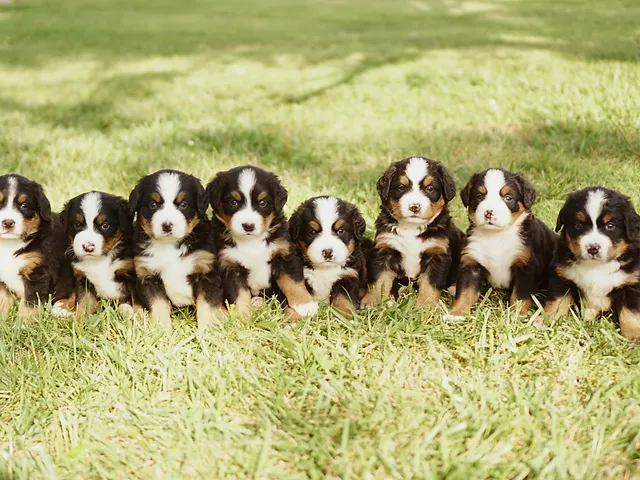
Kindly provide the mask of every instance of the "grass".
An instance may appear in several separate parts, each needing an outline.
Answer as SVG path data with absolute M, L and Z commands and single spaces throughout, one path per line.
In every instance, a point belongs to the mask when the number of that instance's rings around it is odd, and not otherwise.
M 216 171 L 242 163 L 255 163 L 278 172 L 290 190 L 289 211 L 310 195 L 331 192 L 360 205 L 372 234 L 378 203 L 373 185 L 387 163 L 417 153 L 445 161 L 461 188 L 470 173 L 492 165 L 524 171 L 538 188 L 537 214 L 551 225 L 568 191 L 598 183 L 626 192 L 640 207 L 639 8 L 635 1 L 416 0 L 232 1 L 17 0 L 12 6 L 0 6 L 0 170 L 19 172 L 43 183 L 56 209 L 70 196 L 95 188 L 126 195 L 138 177 L 161 167 L 181 168 L 208 181 Z M 44 313 L 29 326 L 12 316 L 0 323 L 0 478 L 512 478 L 632 479 L 640 476 L 640 349 L 621 337 L 614 317 L 587 323 L 574 313 L 541 333 L 509 313 L 502 295 L 489 293 L 467 321 L 457 324 L 442 323 L 439 310 L 417 310 L 412 293 L 392 305 L 345 318 L 325 307 L 317 318 L 286 328 L 277 305 L 266 305 L 249 322 L 230 318 L 205 335 L 198 335 L 190 312 L 176 312 L 174 332 L 168 337 L 152 326 L 123 321 L 108 304 L 80 326 Z M 458 198 L 452 208 L 460 226 L 468 225 Z

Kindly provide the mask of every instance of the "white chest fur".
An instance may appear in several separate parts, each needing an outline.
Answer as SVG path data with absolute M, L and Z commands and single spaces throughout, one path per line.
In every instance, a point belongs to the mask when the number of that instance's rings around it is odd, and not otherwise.
M 329 300 L 332 288 L 337 281 L 346 276 L 353 276 L 357 275 L 356 271 L 351 268 L 343 268 L 339 266 L 333 266 L 326 268 L 317 268 L 315 269 L 304 267 L 304 276 L 312 290 L 314 299 L 319 300 Z
M 424 240 L 418 237 L 424 229 L 411 225 L 409 226 L 398 226 L 393 232 L 380 234 L 377 238 L 385 243 L 385 244 L 399 252 L 401 256 L 402 267 L 406 276 L 413 279 L 417 278 L 420 273 L 421 261 L 422 252 L 432 247 L 436 246 L 440 242 L 430 239 Z
M 136 262 L 142 262 L 146 268 L 159 274 L 163 282 L 166 293 L 173 304 L 178 307 L 190 305 L 194 303 L 193 290 L 191 285 L 188 280 L 188 276 L 193 273 L 194 267 L 193 258 L 187 254 L 187 249 L 183 246 L 178 248 L 175 244 L 168 242 L 152 242 L 150 246 L 145 250 L 146 256 L 136 258 Z
M 520 235 L 520 229 L 517 223 L 507 228 L 500 230 L 476 229 L 468 240 L 464 251 L 489 271 L 489 283 L 495 288 L 505 289 L 510 286 L 512 274 L 511 269 L 516 259 L 521 256 L 525 248 Z
M 5 284 L 8 289 L 21 298 L 24 297 L 24 280 L 20 273 L 25 264 L 24 259 L 20 256 L 14 256 L 15 252 L 25 247 L 27 245 L 19 239 L 5 240 L 0 240 L 0 281 Z
M 239 241 L 234 247 L 226 248 L 220 252 L 220 256 L 225 259 L 230 260 L 243 266 L 249 271 L 248 278 L 248 285 L 251 291 L 252 295 L 259 295 L 262 290 L 268 289 L 271 285 L 271 267 L 270 262 L 276 250 L 275 246 L 260 238 Z
M 611 309 L 611 300 L 608 296 L 612 290 L 625 284 L 629 281 L 629 275 L 620 269 L 620 265 L 618 261 L 603 262 L 587 260 L 575 263 L 562 269 L 563 275 L 577 285 L 587 303 L 586 307 L 599 312 L 603 312 Z
M 100 257 L 90 257 L 74 263 L 74 268 L 82 272 L 85 276 L 93 285 L 99 297 L 105 299 L 118 300 L 122 298 L 123 293 L 121 284 L 115 280 L 115 273 L 124 263 L 119 260 L 114 261 L 108 256 L 102 256 Z

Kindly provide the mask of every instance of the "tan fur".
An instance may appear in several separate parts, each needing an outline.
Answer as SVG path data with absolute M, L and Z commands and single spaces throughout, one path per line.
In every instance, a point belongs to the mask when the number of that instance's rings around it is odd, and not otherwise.
M 621 333 L 625 338 L 632 340 L 636 340 L 640 339 L 640 312 L 634 311 L 624 308 L 623 307 L 619 313 L 619 318 Z
M 29 280 L 31 275 L 36 268 L 41 265 L 42 261 L 41 253 L 37 252 L 30 252 L 20 255 L 24 262 L 24 264 L 20 270 L 19 274 L 26 279 Z
M 35 214 L 33 218 L 28 220 L 25 219 L 23 223 L 23 230 L 22 237 L 25 238 L 37 232 L 38 232 L 41 223 L 41 219 L 39 215 Z
M 219 205 L 218 205 L 215 211 L 215 214 L 218 219 L 224 223 L 225 227 L 226 227 L 228 231 L 230 229 L 231 221 L 231 216 L 227 215 L 224 211 L 221 204 Z M 241 199 L 236 199 L 239 200 Z
M 439 196 L 441 197 L 435 202 L 431 202 L 429 206 L 425 211 L 423 218 L 429 220 L 433 219 L 439 215 L 445 207 L 446 203 L 443 196 Z
M 548 301 L 545 305 L 544 310 L 549 318 L 553 318 L 559 315 L 565 315 L 569 310 L 569 309 L 574 303 L 573 297 L 570 295 L 565 295 L 553 301 Z
M 203 250 L 195 250 L 188 256 L 193 259 L 194 268 L 193 270 L 193 274 L 205 274 L 209 273 L 212 269 L 215 262 L 215 255 L 209 251 Z
M 17 196 L 16 201 L 19 204 L 24 203 L 27 199 L 27 195 L 24 193 L 22 193 Z
M 185 236 L 189 235 L 193 230 L 200 222 L 200 219 L 196 216 L 194 216 L 194 217 L 186 222 L 186 225 Z
M 3 202 L 4 198 L 4 194 L 3 196 L 2 192 L 0 192 L 0 202 Z
M 621 240 L 616 243 L 614 243 L 612 249 L 609 249 L 607 260 L 613 260 L 618 258 L 626 252 L 630 245 L 627 241 Z
M 420 307 L 432 307 L 437 305 L 441 296 L 440 290 L 434 287 L 431 283 L 428 276 L 428 272 L 425 272 L 417 278 L 418 293 L 416 301 L 416 305 Z
M 175 203 L 178 204 L 185 200 L 186 196 L 185 192 L 182 192 L 182 191 L 178 193 L 175 199 Z
M 292 278 L 285 274 L 276 279 L 276 282 L 288 301 L 289 305 L 293 307 L 313 302 L 313 299 L 311 295 L 308 291 L 303 281 L 299 282 L 293 280 Z
M 370 297 L 370 303 L 374 305 L 381 303 L 383 299 L 390 296 L 394 281 L 396 278 L 396 274 L 390 270 L 388 270 L 381 273 L 378 279 L 372 287 L 372 291 Z
M 486 195 L 487 193 L 487 189 L 485 185 L 479 185 L 478 190 L 480 194 Z
M 585 214 L 582 212 L 577 212 L 576 215 L 577 220 L 581 222 L 582 223 L 586 222 L 587 219 L 586 218 Z
M 148 268 L 144 256 L 138 256 L 133 259 L 134 267 L 137 277 L 141 279 L 157 275 L 157 272 Z
M 167 331 L 169 332 L 172 330 L 171 309 L 171 305 L 169 301 L 161 297 L 156 297 L 151 301 L 150 312 L 151 318 L 155 321 Z
M 432 176 L 430 175 L 425 176 L 420 183 L 421 184 L 421 188 L 424 189 L 434 182 L 434 180 Z
M 262 191 L 256 198 L 256 199 L 258 202 L 264 199 L 268 196 L 268 193 L 266 191 Z
M 272 242 L 273 249 L 273 253 L 272 258 L 279 255 L 285 257 L 290 254 L 291 248 L 291 242 L 285 239 L 280 239 Z
M 18 311 L 18 315 L 25 319 L 30 319 L 36 316 L 39 310 L 34 306 L 28 305 L 24 298 L 20 300 Z
M 123 237 L 123 232 L 119 229 L 117 229 L 113 236 L 105 240 L 103 244 L 103 254 L 106 255 L 108 254 L 119 244 Z
M 96 224 L 99 225 L 100 225 L 106 221 L 107 219 L 106 215 L 102 214 L 101 214 L 97 216 L 96 220 Z
M 455 300 L 453 305 L 450 311 L 450 315 L 455 316 L 464 316 L 470 313 L 472 308 L 478 300 L 480 295 L 480 291 L 474 288 L 468 288 L 460 293 L 459 297 Z
M 120 266 L 115 272 L 116 275 L 123 275 L 135 270 L 134 265 L 134 260 L 130 258 L 120 259 Z
M 98 305 L 98 300 L 90 291 L 86 291 L 77 301 L 76 314 L 79 319 L 85 315 L 89 315 L 94 314 L 96 310 Z
M 238 293 L 236 301 L 234 304 L 236 312 L 240 315 L 247 318 L 251 317 L 251 294 L 250 290 L 246 289 L 241 289 Z
M 263 231 L 267 231 L 270 227 L 272 223 L 275 218 L 275 213 L 273 212 L 266 217 L 263 217 Z
M 222 313 L 220 309 L 206 301 L 203 295 L 199 295 L 196 299 L 196 316 L 198 328 L 201 330 L 205 329 L 210 326 L 215 324 L 219 314 Z
M 390 198 L 388 200 L 389 209 L 394 218 L 399 219 L 405 218 L 402 212 L 402 208 L 399 200 L 395 200 Z
M 526 208 L 522 202 L 518 202 L 518 209 L 516 212 L 512 212 L 511 215 L 511 223 L 515 223 L 515 222 L 520 216 L 526 212 Z
M 345 220 L 343 219 L 339 219 L 334 223 L 333 228 L 333 230 L 337 231 L 345 225 Z
M 140 223 L 141 227 L 146 234 L 153 239 L 154 235 L 153 230 L 151 224 L 147 218 L 141 217 Z
M 398 179 L 399 183 L 405 186 L 409 186 L 410 182 L 409 178 L 407 176 L 403 175 L 401 175 Z
M 316 232 L 320 232 L 322 229 L 322 227 L 316 221 L 312 220 L 310 221 L 309 222 L 309 227 L 316 231 Z
M 511 294 L 510 300 L 510 304 L 515 307 L 520 300 L 521 306 L 519 312 L 518 312 L 520 316 L 526 316 L 533 305 L 534 302 L 530 296 L 526 299 L 518 300 L 518 295 L 515 287 L 514 287 Z
M 0 285 L 0 314 L 4 314 L 8 313 L 15 303 L 17 298 L 7 289 L 2 285 Z
M 331 302 L 332 306 L 346 313 L 351 313 L 356 310 L 353 303 L 344 293 L 338 293 Z
M 603 222 L 604 224 L 608 223 L 612 220 L 614 219 L 614 215 L 610 214 L 606 214 L 603 218 Z
M 156 192 L 153 192 L 151 195 L 152 200 L 156 202 L 156 203 L 160 203 L 162 202 L 162 198 L 160 194 Z

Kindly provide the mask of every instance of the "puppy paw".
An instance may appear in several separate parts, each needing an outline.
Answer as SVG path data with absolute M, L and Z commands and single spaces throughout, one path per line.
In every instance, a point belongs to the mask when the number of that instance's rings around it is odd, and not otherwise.
M 545 326 L 543 318 L 539 317 L 532 322 L 532 326 L 541 331 L 544 331 L 550 329 L 546 326 Z
M 122 303 L 118 305 L 118 310 L 121 316 L 126 319 L 130 319 L 134 317 L 136 313 L 135 309 L 129 304 L 125 303 Z
M 251 307 L 254 308 L 260 308 L 263 304 L 264 306 L 265 301 L 264 297 L 257 296 L 251 298 Z
M 54 317 L 63 318 L 68 317 L 73 315 L 73 311 L 69 309 L 67 304 L 62 301 L 58 301 L 53 305 L 52 309 L 52 313 Z
M 293 306 L 293 304 L 291 307 L 297 314 L 303 317 L 306 316 L 311 316 L 315 314 L 319 309 L 319 305 L 316 301 L 312 301 L 307 303 Z
M 449 314 L 445 314 L 443 315 L 442 316 L 442 320 L 448 322 L 459 322 L 464 320 L 466 318 L 462 315 Z

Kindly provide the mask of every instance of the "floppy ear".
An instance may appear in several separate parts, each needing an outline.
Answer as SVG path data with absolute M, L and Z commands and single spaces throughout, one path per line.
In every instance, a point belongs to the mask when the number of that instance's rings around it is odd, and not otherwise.
M 42 188 L 39 184 L 36 184 L 36 199 L 38 206 L 40 216 L 43 220 L 47 222 L 51 221 L 52 216 L 50 203 L 44 192 Z
M 456 187 L 455 182 L 447 170 L 447 169 L 440 165 L 441 172 L 441 176 L 443 184 L 443 191 L 444 197 L 446 202 L 450 202 L 454 198 L 456 194 Z
M 209 198 L 204 188 L 199 180 L 196 183 L 196 192 L 197 190 L 196 196 L 197 208 L 199 216 L 204 217 L 206 214 L 207 209 L 209 205 Z
M 558 214 L 558 215 L 555 228 L 555 232 L 560 232 L 564 226 L 567 222 L 568 208 L 567 206 L 569 202 L 567 201 Z
M 301 216 L 301 207 L 298 208 L 291 216 L 289 220 L 289 227 L 290 237 L 293 243 L 296 244 L 300 234 L 300 230 L 302 221 Z
M 274 206 L 276 211 L 281 211 L 287 201 L 288 197 L 288 193 L 285 187 L 276 179 L 276 183 L 274 185 Z
M 354 234 L 356 239 L 360 240 L 363 236 L 365 232 L 366 228 L 366 222 L 357 207 L 353 206 L 351 213 L 352 220 L 354 227 Z
M 465 208 L 469 206 L 470 195 L 477 176 L 477 174 L 476 174 L 471 177 L 467 183 L 460 192 L 460 196 L 463 204 Z
M 382 177 L 377 181 L 377 191 L 381 199 L 384 200 L 388 198 L 391 185 L 393 179 L 397 169 L 396 167 L 392 165 L 384 172 Z
M 143 187 L 141 183 L 138 183 L 135 187 L 130 194 L 128 204 L 128 211 L 129 215 L 133 217 L 135 213 L 139 210 L 142 199 L 143 191 Z
M 521 190 L 523 197 L 523 203 L 526 209 L 531 208 L 536 199 L 536 193 L 534 188 L 530 182 L 526 178 L 522 173 L 516 173 L 515 178 Z
M 626 201 L 625 216 L 624 214 L 625 227 L 628 238 L 633 241 L 640 238 L 640 216 L 636 212 L 632 205 L 630 200 L 627 197 Z
M 122 198 L 118 205 L 118 215 L 119 219 L 120 229 L 124 234 L 128 234 L 132 233 L 133 229 L 133 216 L 129 211 L 129 207 L 127 201 Z
M 221 201 L 222 193 L 222 178 L 219 172 L 209 183 L 206 188 L 206 193 L 208 200 L 210 204 L 214 210 Z
M 62 230 L 66 233 L 69 225 L 70 220 L 69 217 L 71 213 L 71 206 L 69 202 L 67 202 L 62 210 L 59 215 L 59 218 Z

